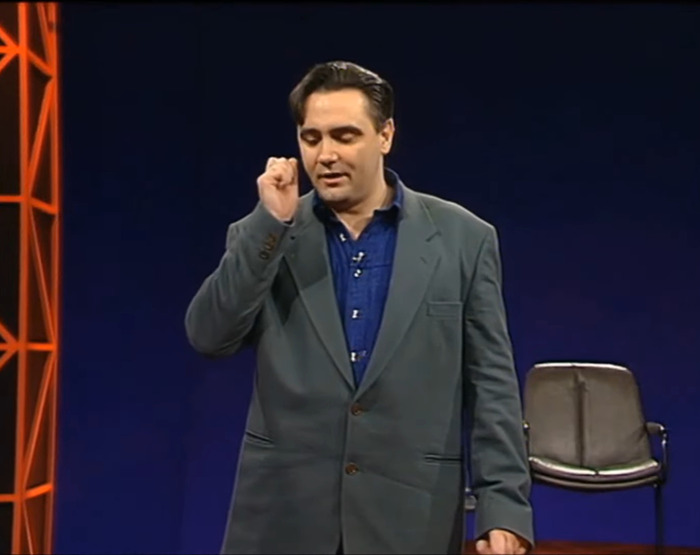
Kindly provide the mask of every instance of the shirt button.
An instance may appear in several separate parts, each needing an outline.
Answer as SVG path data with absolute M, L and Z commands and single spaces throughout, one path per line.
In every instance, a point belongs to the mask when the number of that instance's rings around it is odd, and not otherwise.
M 364 409 L 358 403 L 354 403 L 351 407 L 350 411 L 352 415 L 357 416 L 361 415 L 364 411 Z
M 345 234 L 341 232 L 339 235 L 341 242 L 346 242 L 347 240 L 347 238 Z
M 350 463 L 346 465 L 345 469 L 345 473 L 349 475 L 353 475 L 359 472 L 359 468 L 357 464 L 353 463 Z
M 358 309 L 353 309 L 352 311 L 351 318 L 354 319 L 358 319 L 360 316 L 360 310 Z
M 358 263 L 362 261 L 365 256 L 366 253 L 362 251 L 360 251 L 357 255 L 352 258 L 353 262 Z
M 362 273 L 362 269 L 358 268 L 357 268 L 353 274 L 354 277 L 356 278 L 360 277 Z

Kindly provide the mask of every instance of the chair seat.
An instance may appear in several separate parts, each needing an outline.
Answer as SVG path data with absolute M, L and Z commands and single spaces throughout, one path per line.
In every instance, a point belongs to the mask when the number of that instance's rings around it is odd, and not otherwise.
M 653 459 L 617 466 L 601 468 L 593 468 L 581 467 L 558 462 L 547 458 L 531 456 L 529 458 L 533 472 L 560 479 L 592 484 L 599 483 L 609 483 L 632 482 L 658 475 L 662 469 L 660 463 Z

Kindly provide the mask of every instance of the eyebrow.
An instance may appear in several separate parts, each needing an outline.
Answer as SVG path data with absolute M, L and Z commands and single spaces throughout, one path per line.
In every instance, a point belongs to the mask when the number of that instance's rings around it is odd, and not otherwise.
M 360 128 L 353 125 L 345 125 L 330 129 L 331 134 L 337 134 L 352 133 L 356 135 L 362 134 L 362 130 Z M 315 128 L 306 127 L 299 130 L 299 134 L 302 135 L 310 133 L 317 133 L 320 131 Z

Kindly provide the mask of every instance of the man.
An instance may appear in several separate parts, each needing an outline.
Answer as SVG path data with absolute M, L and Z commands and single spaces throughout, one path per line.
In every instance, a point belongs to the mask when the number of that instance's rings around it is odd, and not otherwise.
M 297 159 L 271 157 L 257 183 L 260 201 L 250 214 L 229 226 L 224 257 L 193 298 L 186 314 L 187 336 L 195 349 L 210 356 L 227 356 L 249 345 L 256 349 L 258 365 L 223 547 L 224 553 L 461 553 L 463 535 L 463 494 L 467 472 L 478 501 L 475 513 L 479 553 L 524 553 L 533 543 L 529 476 L 522 430 L 521 405 L 503 306 L 497 238 L 494 228 L 460 206 L 406 188 L 396 173 L 383 166 L 394 136 L 393 88 L 376 74 L 349 62 L 332 62 L 315 66 L 289 95 L 303 165 L 314 189 L 300 198 Z

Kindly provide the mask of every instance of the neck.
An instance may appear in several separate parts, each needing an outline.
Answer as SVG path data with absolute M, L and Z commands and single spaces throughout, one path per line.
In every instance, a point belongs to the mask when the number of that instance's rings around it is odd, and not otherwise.
M 384 179 L 382 171 L 378 184 L 373 189 L 373 194 L 359 204 L 343 209 L 334 210 L 336 215 L 344 224 L 355 240 L 359 236 L 369 223 L 374 215 L 374 211 L 388 206 L 392 203 L 395 193 L 394 188 L 388 185 Z

